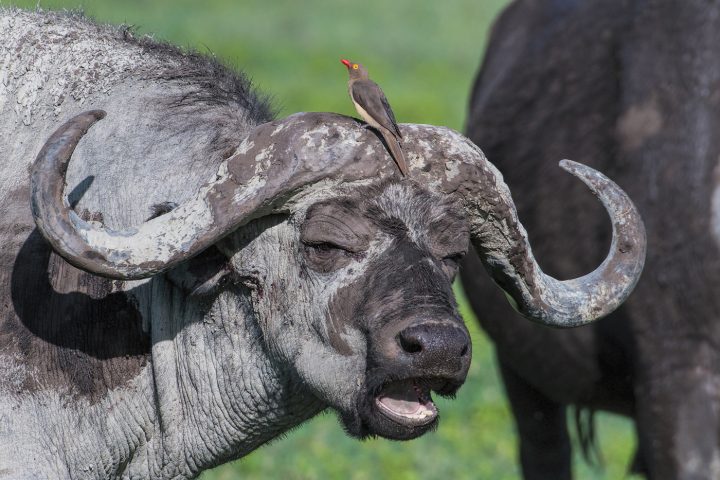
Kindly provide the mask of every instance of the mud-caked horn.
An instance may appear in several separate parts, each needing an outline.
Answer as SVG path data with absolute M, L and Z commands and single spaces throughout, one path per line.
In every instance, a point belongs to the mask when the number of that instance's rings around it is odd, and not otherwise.
M 234 154 L 221 163 L 216 174 L 189 200 L 165 214 L 123 231 L 82 220 L 71 208 L 65 194 L 65 173 L 75 148 L 89 128 L 106 114 L 96 110 L 78 115 L 61 126 L 45 143 L 31 171 L 31 207 L 37 226 L 56 251 L 76 267 L 105 277 L 128 280 L 150 277 L 164 271 L 197 254 L 252 219 L 285 210 L 288 199 L 324 181 L 325 186 L 361 181 L 382 181 L 386 179 L 414 182 L 436 194 L 456 196 L 470 219 L 472 242 L 488 271 L 522 314 L 537 322 L 560 327 L 578 326 L 610 313 L 628 296 L 640 276 L 645 256 L 645 232 L 639 214 L 627 195 L 615 184 L 594 169 L 566 160 L 560 165 L 586 183 L 604 205 L 614 228 L 610 254 L 595 271 L 577 279 L 562 282 L 543 273 L 535 260 L 508 189 L 500 174 L 471 141 L 451 129 L 425 125 L 401 124 L 411 175 L 403 180 L 379 138 L 354 119 L 331 113 L 301 113 L 257 126 L 240 144 Z

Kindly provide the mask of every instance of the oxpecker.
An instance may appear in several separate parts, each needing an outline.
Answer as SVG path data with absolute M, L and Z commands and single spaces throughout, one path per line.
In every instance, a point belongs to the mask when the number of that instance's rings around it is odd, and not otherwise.
M 342 58 L 341 62 L 347 67 L 349 75 L 348 90 L 356 110 L 365 122 L 380 132 L 388 147 L 391 154 L 403 175 L 407 176 L 409 172 L 402 149 L 399 142 L 402 137 L 391 108 L 382 90 L 374 81 L 370 80 L 366 68 L 360 64 Z

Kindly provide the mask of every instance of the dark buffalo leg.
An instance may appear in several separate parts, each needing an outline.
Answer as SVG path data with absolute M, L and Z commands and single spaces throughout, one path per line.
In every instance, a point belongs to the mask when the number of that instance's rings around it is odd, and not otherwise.
M 637 386 L 639 446 L 647 467 L 649 480 L 707 480 L 720 478 L 720 453 L 718 449 L 720 429 L 720 379 L 708 370 L 697 368 L 689 371 L 685 369 L 664 373 L 662 378 L 645 379 Z
M 520 457 L 524 479 L 529 480 L 571 480 L 571 449 L 566 420 L 566 407 L 548 398 L 516 374 L 499 359 L 500 369 L 515 420 L 520 439 Z

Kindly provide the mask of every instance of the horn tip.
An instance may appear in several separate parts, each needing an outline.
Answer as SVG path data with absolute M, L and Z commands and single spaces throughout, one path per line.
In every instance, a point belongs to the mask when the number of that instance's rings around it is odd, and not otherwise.
M 560 160 L 559 165 L 562 169 L 571 173 L 575 171 L 577 171 L 578 167 L 583 167 L 584 165 L 574 161 L 567 159 L 562 159 L 564 160 Z
M 104 110 L 98 109 L 94 110 L 91 110 L 85 113 L 95 118 L 95 120 L 100 120 L 106 117 L 107 113 Z

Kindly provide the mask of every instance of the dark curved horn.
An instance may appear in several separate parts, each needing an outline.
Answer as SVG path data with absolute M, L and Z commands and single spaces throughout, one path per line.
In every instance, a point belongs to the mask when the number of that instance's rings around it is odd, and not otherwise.
M 337 183 L 393 177 L 401 178 L 380 140 L 354 119 L 330 113 L 302 113 L 258 126 L 229 159 L 222 163 L 215 178 L 206 184 L 192 199 L 168 213 L 132 229 L 118 232 L 82 221 L 63 198 L 64 176 L 72 151 L 86 130 L 104 114 L 98 111 L 81 114 L 63 125 L 46 143 L 32 170 L 32 208 L 39 228 L 60 255 L 79 268 L 111 278 L 134 279 L 155 275 L 198 253 L 248 221 L 278 210 L 296 193 L 322 180 Z M 630 294 L 641 273 L 645 255 L 645 234 L 643 224 L 632 202 L 617 185 L 590 168 L 566 160 L 560 165 L 587 183 L 605 205 L 613 223 L 613 240 L 610 255 L 594 272 L 575 280 L 559 281 L 544 274 L 533 257 L 524 228 L 520 224 L 508 189 L 498 172 L 471 141 L 451 129 L 424 125 L 402 125 L 406 155 L 412 174 L 408 181 L 416 181 L 434 192 L 461 196 L 470 218 L 472 240 L 492 278 L 511 296 L 519 311 L 532 320 L 559 327 L 577 326 L 608 314 Z

